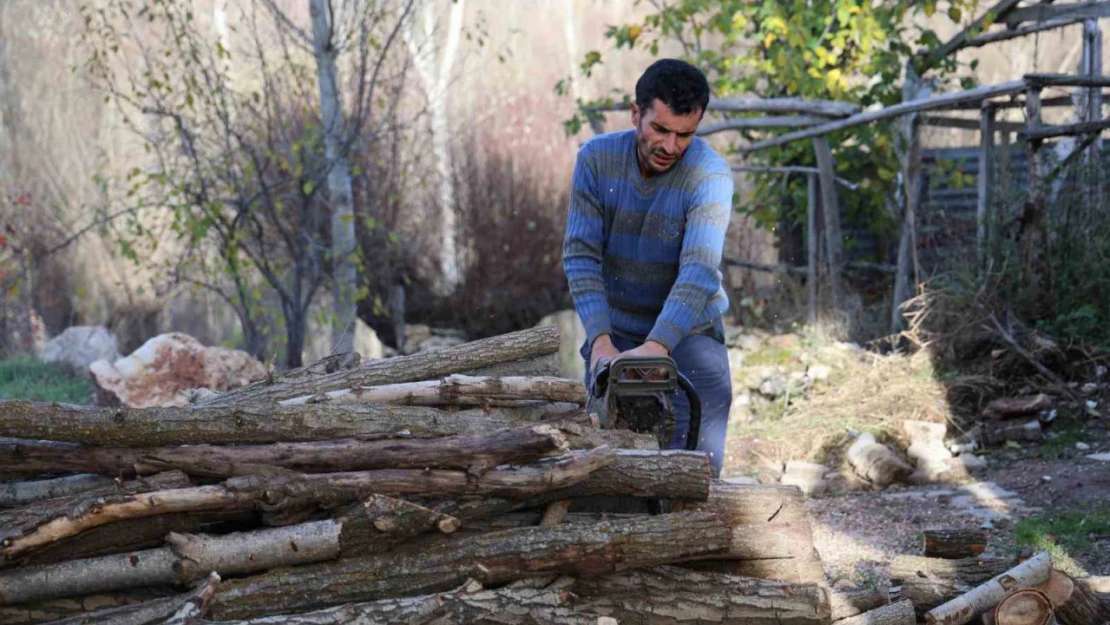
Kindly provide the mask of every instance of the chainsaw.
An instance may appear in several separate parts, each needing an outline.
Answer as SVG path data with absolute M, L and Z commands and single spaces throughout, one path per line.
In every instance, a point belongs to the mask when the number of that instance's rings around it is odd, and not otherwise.
M 669 397 L 676 389 L 681 389 L 688 398 L 690 406 L 690 419 L 685 448 L 691 451 L 696 449 L 699 438 L 701 414 L 701 400 L 688 379 L 679 372 L 673 359 L 668 356 L 619 356 L 613 359 L 600 361 L 593 372 L 588 390 L 587 411 L 597 415 L 602 429 L 622 429 L 651 434 L 657 439 L 660 449 L 667 449 L 674 439 L 675 411 Z

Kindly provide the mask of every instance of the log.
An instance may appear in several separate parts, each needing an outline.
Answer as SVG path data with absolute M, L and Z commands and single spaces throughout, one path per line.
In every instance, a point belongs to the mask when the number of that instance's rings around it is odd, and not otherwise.
M 552 353 L 534 357 L 501 363 L 466 371 L 458 372 L 466 375 L 480 377 L 533 376 L 557 377 L 561 375 L 561 367 L 558 353 Z
M 848 450 L 847 457 L 856 474 L 877 487 L 884 487 L 897 481 L 905 480 L 912 472 L 913 468 L 895 454 L 887 446 L 878 443 L 870 433 L 863 433 Z
M 914 606 L 909 600 L 902 600 L 895 603 L 883 606 L 867 612 L 838 621 L 839 625 L 916 625 Z
M 82 474 L 38 481 L 18 482 L 0 484 L 0 507 L 17 507 L 34 501 L 68 496 L 113 487 L 117 484 L 112 478 L 93 474 Z M 0 448 L 4 445 L 0 441 Z
M 721 513 L 730 524 L 753 524 L 794 523 L 808 521 L 804 497 L 799 487 L 791 486 L 733 484 L 720 480 L 713 480 L 710 485 L 709 493 L 705 501 L 689 504 L 687 510 Z
M 515 406 L 525 402 L 563 402 L 584 405 L 586 397 L 585 385 L 580 381 L 554 377 L 475 377 L 456 374 L 442 379 L 389 385 L 345 389 L 293 398 L 278 402 L 283 405 L 298 405 L 308 403 L 379 403 L 399 405 L 439 406 L 443 405 L 466 406 Z
M 260 617 L 248 620 L 209 622 L 213 625 L 327 625 L 403 623 L 407 625 L 460 625 L 472 623 L 508 623 L 523 625 L 617 625 L 604 617 L 579 614 L 569 605 L 572 595 L 569 591 L 574 579 L 563 577 L 551 585 L 540 588 L 513 586 L 488 591 L 473 579 L 451 591 L 417 596 L 348 604 L 299 614 Z
M 554 423 L 566 437 L 569 449 L 589 449 L 600 446 L 607 446 L 618 449 L 658 451 L 659 449 L 658 439 L 650 433 L 639 433 L 628 430 L 617 430 L 601 429 L 596 426 L 560 421 Z
M 871 611 L 891 603 L 889 589 L 886 585 L 881 585 L 871 588 L 867 588 L 848 590 L 829 589 L 830 621 L 835 622 Z
M 977 556 L 985 551 L 988 539 L 988 533 L 984 530 L 932 529 L 923 531 L 924 553 L 925 557 L 952 559 L 969 558 Z
M 355 368 L 304 378 L 274 380 L 272 384 L 261 382 L 216 396 L 200 404 L 204 406 L 230 405 L 258 402 L 274 402 L 294 397 L 351 388 L 418 381 L 441 377 L 503 363 L 555 353 L 560 346 L 559 331 L 555 326 L 545 326 L 479 340 L 440 350 L 395 358 L 369 361 Z
M 0 401 L 0 435 L 111 447 L 150 447 L 166 445 L 299 442 L 354 438 L 392 438 L 401 433 L 417 438 L 467 434 L 481 434 L 518 425 L 509 416 L 497 412 L 473 411 L 450 413 L 435 408 L 379 405 L 234 406 L 149 408 L 99 408 L 18 401 Z
M 460 527 L 458 520 L 394 498 L 376 495 L 364 502 L 357 504 L 335 520 L 317 521 L 293 526 L 217 536 L 170 533 L 166 539 L 169 547 L 89 559 L 78 559 L 50 565 L 26 567 L 0 573 L 0 604 L 12 604 L 121 590 L 151 585 L 191 584 L 214 570 L 229 575 L 261 572 L 275 568 L 335 559 L 342 553 L 348 556 L 365 555 L 386 551 L 406 539 L 433 529 L 449 533 Z
M 1038 590 L 1030 588 L 1025 588 L 1014 592 L 1002 599 L 994 609 L 994 620 L 997 625 L 1048 625 L 1055 622 L 1051 602 L 1045 594 Z
M 926 625 L 962 625 L 978 617 L 997 604 L 1009 593 L 1043 583 L 1048 579 L 1051 569 L 1051 556 L 1046 552 L 1042 552 L 966 593 L 928 611 L 925 615 Z
M 507 468 L 490 471 L 477 480 L 460 471 L 388 470 L 324 474 L 281 474 L 233 478 L 218 485 L 160 491 L 120 497 L 93 507 L 58 516 L 27 531 L 20 528 L 0 544 L 0 558 L 12 559 L 38 548 L 98 526 L 122 520 L 175 512 L 266 508 L 270 510 L 293 508 L 307 504 L 339 504 L 371 494 L 429 494 L 447 496 L 467 494 L 490 497 L 523 498 L 536 495 L 548 489 L 564 489 L 585 480 L 590 472 L 613 461 L 616 454 L 607 448 L 598 448 L 519 468 Z
M 147 448 L 105 448 L 35 440 L 21 440 L 0 445 L 0 460 L 18 470 L 34 472 L 80 471 L 110 475 L 132 475 L 177 469 L 191 475 L 210 477 L 227 477 L 254 474 L 259 466 L 273 466 L 306 473 L 339 472 L 408 468 L 463 469 L 476 476 L 494 466 L 512 463 L 528 463 L 550 452 L 566 448 L 566 437 L 551 425 L 532 425 L 478 435 L 451 436 L 433 439 L 394 439 L 366 441 L 354 439 L 313 442 L 234 446 L 197 445 Z
M 0 625 L 31 625 L 79 617 L 99 611 L 127 606 L 133 606 L 147 602 L 174 597 L 179 594 L 179 590 L 171 587 L 145 587 L 131 591 L 95 595 L 73 598 L 51 600 L 11 606 L 0 606 Z
M 730 538 L 727 527 L 711 514 L 677 513 L 620 522 L 529 528 L 468 537 L 465 541 L 452 541 L 429 548 L 416 544 L 366 558 L 354 558 L 278 571 L 225 583 L 213 602 L 212 615 L 214 619 L 242 619 L 271 613 L 307 610 L 353 601 L 364 601 L 432 593 L 457 586 L 470 577 L 489 585 L 542 574 L 557 573 L 591 577 L 719 553 L 728 549 Z
M 984 419 L 999 420 L 1034 414 L 1052 407 L 1052 400 L 1045 394 L 1041 394 L 999 398 L 992 401 L 981 411 L 981 415 Z
M 782 558 L 760 558 L 748 560 L 734 559 L 709 559 L 685 563 L 680 566 L 693 570 L 720 572 L 746 577 L 780 581 L 799 584 L 804 583 L 823 583 L 825 579 L 824 565 L 817 553 L 813 552 L 809 556 Z
M 205 582 L 194 591 L 184 596 L 170 597 L 132 605 L 107 609 L 52 622 L 51 625 L 162 625 L 181 625 L 180 618 L 201 614 L 207 608 L 220 582 L 219 575 L 212 573 Z
M 984 422 L 983 427 L 984 441 L 989 445 L 998 445 L 1010 441 L 1026 441 L 1033 442 L 1042 440 L 1044 436 L 1039 420 L 1024 421 Z
M 1110 604 L 1104 601 L 1086 585 L 1058 570 L 1053 570 L 1048 580 L 1035 588 L 1045 594 L 1049 600 L 1057 621 L 1063 625 L 1102 625 L 1110 621 Z
M 179 471 L 171 471 L 147 477 L 120 483 L 102 490 L 90 491 L 86 494 L 36 501 L 20 508 L 9 509 L 0 511 L 0 542 L 46 522 L 51 519 L 72 514 L 78 515 L 87 509 L 116 498 L 168 489 L 187 488 L 190 484 L 187 476 Z
M 574 589 L 577 609 L 616 618 L 619 623 L 634 623 L 642 625 L 670 625 L 683 622 L 710 623 L 728 625 L 822 625 L 829 620 L 830 609 L 826 592 L 816 584 L 794 584 L 715 573 L 700 572 L 672 566 L 661 566 L 580 580 Z
M 1018 562 L 1011 558 L 984 558 L 946 559 L 911 556 L 897 556 L 891 563 L 890 576 L 893 583 L 900 583 L 902 596 L 912 601 L 919 616 L 923 616 L 928 611 L 967 592 L 1013 567 Z

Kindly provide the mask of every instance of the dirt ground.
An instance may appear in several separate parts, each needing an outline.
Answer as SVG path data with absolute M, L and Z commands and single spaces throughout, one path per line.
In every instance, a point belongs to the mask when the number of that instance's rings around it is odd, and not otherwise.
M 1049 549 L 1057 566 L 1077 575 L 1110 575 L 1110 461 L 1091 459 L 1088 455 L 1110 453 L 1110 418 L 1105 416 L 1049 429 L 1048 440 L 1037 443 L 1012 443 L 975 452 L 987 461 L 987 467 L 957 482 L 922 485 L 896 484 L 881 490 L 862 490 L 835 475 L 826 492 L 807 499 L 816 547 L 821 555 L 830 581 L 847 578 L 858 584 L 885 581 L 890 560 L 899 554 L 922 555 L 922 530 L 936 528 L 983 528 L 989 530 L 988 554 L 1015 555 Z M 797 437 L 807 436 L 795 428 L 758 427 L 758 414 L 748 424 L 731 423 L 724 476 L 754 477 L 764 483 L 776 482 L 784 457 Z M 897 415 L 897 410 L 883 417 L 884 421 L 921 418 L 916 414 Z M 830 386 L 842 383 L 833 376 Z M 843 466 L 829 466 L 843 472 Z M 804 405 L 790 410 L 806 410 Z

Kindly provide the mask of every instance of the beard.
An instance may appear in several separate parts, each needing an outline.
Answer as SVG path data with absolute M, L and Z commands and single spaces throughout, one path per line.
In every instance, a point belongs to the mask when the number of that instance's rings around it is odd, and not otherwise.
M 682 153 L 668 154 L 663 148 L 653 147 L 648 143 L 639 127 L 636 131 L 637 154 L 641 168 L 651 174 L 659 174 L 664 173 L 672 168 L 677 162 Z

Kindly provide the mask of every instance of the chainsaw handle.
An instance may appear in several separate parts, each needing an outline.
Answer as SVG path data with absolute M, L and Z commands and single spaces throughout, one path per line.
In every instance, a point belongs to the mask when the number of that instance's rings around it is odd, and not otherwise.
M 700 397 L 689 380 L 682 374 L 678 372 L 677 377 L 678 386 L 682 391 L 686 393 L 690 407 L 690 411 L 687 436 L 686 447 L 686 451 L 695 451 L 699 442 L 700 434 L 700 424 L 702 413 L 702 409 Z

